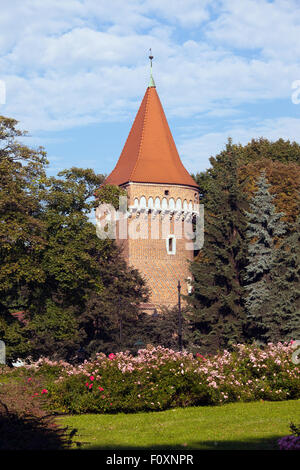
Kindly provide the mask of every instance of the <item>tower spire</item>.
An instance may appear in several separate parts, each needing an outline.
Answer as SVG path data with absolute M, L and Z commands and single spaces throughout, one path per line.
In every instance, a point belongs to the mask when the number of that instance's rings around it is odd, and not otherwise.
M 150 63 L 150 77 L 149 88 L 156 87 L 153 77 L 152 72 L 152 61 L 154 57 L 153 57 L 151 48 L 149 49 L 150 53 L 149 55 Z

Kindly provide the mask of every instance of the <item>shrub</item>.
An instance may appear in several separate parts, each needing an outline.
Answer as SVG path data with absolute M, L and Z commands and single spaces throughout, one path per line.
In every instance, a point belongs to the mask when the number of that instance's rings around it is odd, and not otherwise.
M 69 431 L 68 428 L 64 428 L 60 427 L 55 423 L 54 416 L 47 414 L 43 406 L 43 402 L 42 398 L 46 393 L 46 389 L 36 392 L 40 388 L 37 381 L 31 381 L 24 383 L 20 380 L 15 380 L 14 382 L 10 381 L 5 384 L 2 383 L 0 394 L 0 450 L 53 450 L 69 448 L 72 444 L 73 436 L 76 434 L 76 430 Z
M 297 426 L 293 423 L 290 424 L 290 429 L 293 435 L 289 435 L 282 438 L 278 440 L 278 443 L 280 450 L 300 450 L 300 425 Z
M 178 352 L 160 347 L 140 350 L 135 357 L 128 352 L 111 353 L 108 357 L 102 353 L 98 353 L 94 359 L 75 366 L 64 362 L 51 361 L 45 358 L 35 362 L 31 362 L 17 371 L 5 372 L 8 376 L 25 379 L 26 374 L 39 383 L 39 390 L 45 389 L 49 392 L 43 395 L 44 403 L 48 410 L 61 413 L 104 413 L 161 410 L 176 407 L 207 405 L 219 405 L 224 403 L 240 401 L 298 399 L 300 394 L 299 365 L 294 364 L 291 359 L 293 351 L 292 344 L 269 344 L 263 349 L 257 346 L 237 345 L 233 352 L 225 351 L 210 357 L 204 357 L 199 354 L 195 356 L 186 352 Z

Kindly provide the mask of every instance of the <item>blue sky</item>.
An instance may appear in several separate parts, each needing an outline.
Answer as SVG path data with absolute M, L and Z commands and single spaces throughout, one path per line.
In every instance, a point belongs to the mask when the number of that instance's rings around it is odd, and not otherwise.
M 171 0 L 27 0 L 0 0 L 0 79 L 6 83 L 6 102 L 0 105 L 0 114 L 20 120 L 20 128 L 27 129 L 30 134 L 25 141 L 32 146 L 43 145 L 48 153 L 50 175 L 70 166 L 89 167 L 100 173 L 109 173 L 116 164 L 149 81 L 149 47 L 154 53 L 153 73 L 159 95 L 182 160 L 188 171 L 197 172 L 209 167 L 209 157 L 223 150 L 229 135 L 236 142 L 246 143 L 253 138 L 262 136 L 274 140 L 280 137 L 300 142 L 300 106 L 292 101 L 292 84 L 300 78 L 300 0 Z

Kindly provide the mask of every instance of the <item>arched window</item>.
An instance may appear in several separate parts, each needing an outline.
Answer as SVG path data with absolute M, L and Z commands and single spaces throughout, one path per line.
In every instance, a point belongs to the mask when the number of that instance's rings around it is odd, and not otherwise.
M 134 207 L 137 208 L 139 207 L 139 202 L 138 198 L 135 198 L 134 201 Z
M 146 200 L 145 196 L 142 196 L 140 200 L 140 207 L 141 209 L 144 208 L 142 209 L 146 208 Z
M 187 200 L 184 200 L 183 205 L 183 210 L 186 211 L 187 211 L 188 207 Z
M 153 209 L 154 208 L 154 204 L 153 199 L 152 197 L 149 197 L 148 202 L 148 207 L 149 209 Z
M 193 210 L 193 205 L 192 201 L 189 201 L 189 206 L 188 207 L 190 212 L 194 211 Z
M 166 198 L 163 198 L 162 201 L 162 210 L 167 210 L 168 206 L 168 203 Z
M 181 210 L 182 208 L 182 202 L 180 198 L 179 197 L 176 201 L 176 210 Z
M 156 197 L 155 202 L 155 209 L 160 209 L 160 201 L 159 197 Z
M 174 198 L 170 198 L 169 203 L 169 208 L 170 210 L 174 210 L 175 208 L 175 202 Z

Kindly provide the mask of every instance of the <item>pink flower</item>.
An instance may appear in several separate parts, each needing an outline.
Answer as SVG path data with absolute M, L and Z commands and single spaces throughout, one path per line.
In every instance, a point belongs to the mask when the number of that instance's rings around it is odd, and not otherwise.
M 93 386 L 92 382 L 89 386 L 89 388 L 90 390 Z
M 85 384 L 87 388 L 88 386 L 89 388 L 89 383 L 88 382 Z
M 94 376 L 91 375 L 90 378 L 91 382 L 92 381 L 94 380 Z
M 32 379 L 33 378 L 28 378 L 27 382 L 30 382 Z
M 110 357 L 108 358 L 112 360 L 116 357 L 114 353 L 110 353 L 108 357 Z
M 100 386 L 98 387 L 99 391 L 104 391 L 104 388 Z
M 41 393 L 42 394 L 47 394 L 48 392 L 48 390 L 47 389 L 43 389 Z

